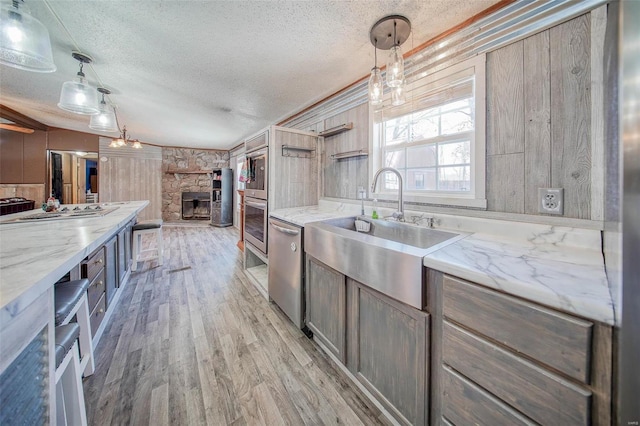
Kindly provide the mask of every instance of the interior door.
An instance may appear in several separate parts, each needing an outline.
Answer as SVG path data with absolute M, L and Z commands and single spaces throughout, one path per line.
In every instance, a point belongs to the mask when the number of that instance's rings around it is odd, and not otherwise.
M 62 159 L 62 155 L 57 153 L 51 153 L 51 165 L 52 163 L 51 172 L 52 179 L 51 186 L 51 191 L 56 199 L 59 199 L 61 203 L 66 202 L 63 198 L 63 176 Z

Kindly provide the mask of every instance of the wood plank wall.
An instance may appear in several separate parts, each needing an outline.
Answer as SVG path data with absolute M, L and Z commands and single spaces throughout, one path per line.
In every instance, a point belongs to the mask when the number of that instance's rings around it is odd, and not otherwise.
M 353 122 L 353 129 L 324 139 L 324 145 L 322 160 L 324 164 L 322 180 L 324 187 L 324 197 L 357 199 L 357 187 L 363 186 L 369 194 L 368 183 L 368 158 L 363 156 L 339 160 L 335 160 L 330 157 L 334 154 L 362 149 L 368 151 L 369 139 L 369 110 L 366 103 L 324 120 L 324 128 L 318 130 L 329 129 L 347 123 Z
M 100 202 L 130 201 L 139 200 L 149 200 L 149 204 L 138 216 L 140 220 L 158 219 L 162 218 L 162 193 L 161 189 L 162 175 L 162 148 L 143 144 L 143 149 L 137 150 L 130 148 L 109 148 L 110 138 L 100 138 L 100 150 L 98 163 L 100 180 L 100 191 L 99 196 Z
M 269 202 L 268 207 L 270 211 L 278 209 L 318 204 L 318 188 L 317 137 L 274 130 L 278 133 L 271 137 L 269 155 Z M 282 156 L 282 146 L 287 146 L 316 149 L 307 159 L 304 152 L 289 152 L 292 156 Z M 300 157 L 294 157 L 297 153 Z
M 591 39 L 590 14 L 587 14 L 487 54 L 487 194 L 488 210 L 512 213 L 538 214 L 537 188 L 564 188 L 564 216 L 570 218 L 591 219 Z
M 532 215 L 538 215 L 537 188 L 564 188 L 565 205 L 564 218 L 602 220 L 603 171 L 602 88 L 602 46 L 606 21 L 604 7 L 596 10 L 494 51 L 487 54 L 487 133 L 486 137 L 487 169 L 486 191 L 488 211 Z M 369 161 L 366 157 L 337 161 L 331 159 L 330 154 L 358 148 L 368 149 L 368 104 L 363 104 L 307 128 L 307 130 L 320 131 L 345 122 L 354 121 L 354 130 L 325 139 L 321 149 L 321 193 L 323 197 L 356 199 L 357 186 L 368 186 Z

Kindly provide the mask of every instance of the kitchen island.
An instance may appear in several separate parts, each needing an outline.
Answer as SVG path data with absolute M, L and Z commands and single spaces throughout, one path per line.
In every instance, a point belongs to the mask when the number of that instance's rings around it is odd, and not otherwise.
M 125 232 L 140 211 L 148 205 L 149 201 L 132 201 L 128 202 L 100 204 L 101 208 L 108 212 L 89 214 L 84 217 L 68 217 L 22 220 L 15 219 L 43 214 L 37 210 L 4 216 L 0 220 L 0 372 L 3 378 L 1 386 L 11 389 L 14 385 L 30 389 L 35 397 L 29 401 L 28 412 L 41 412 L 43 423 L 55 418 L 55 371 L 53 287 L 55 283 L 69 273 L 72 279 L 80 277 L 81 271 L 80 265 L 88 257 L 105 246 L 106 267 L 109 267 L 109 241 L 114 248 L 117 240 L 126 241 Z M 111 274 L 120 286 L 124 285 L 129 275 Z M 119 271 L 116 258 L 118 253 L 114 249 L 111 263 L 112 271 Z M 108 319 L 110 309 L 100 308 L 101 320 Z M 72 206 L 66 208 L 72 211 L 76 207 L 84 211 L 88 205 Z M 39 348 L 31 355 L 28 349 L 33 347 Z M 13 396 L 4 404 L 19 403 L 12 400 Z M 96 334 L 99 339 L 100 330 L 91 330 Z M 127 261 L 123 270 L 128 273 Z

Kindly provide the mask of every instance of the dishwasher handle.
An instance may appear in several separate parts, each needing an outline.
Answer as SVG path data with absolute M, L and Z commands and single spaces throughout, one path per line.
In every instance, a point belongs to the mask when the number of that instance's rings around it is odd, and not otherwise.
M 280 226 L 275 224 L 273 221 L 269 221 L 272 226 L 277 230 L 285 234 L 290 235 L 297 235 L 301 232 L 298 230 L 294 230 L 286 228 Z

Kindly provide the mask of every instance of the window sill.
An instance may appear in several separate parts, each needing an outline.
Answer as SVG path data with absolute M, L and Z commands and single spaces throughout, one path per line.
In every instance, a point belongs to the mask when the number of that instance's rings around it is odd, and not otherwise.
M 479 199 L 468 197 L 464 197 L 448 196 L 444 195 L 440 196 L 418 195 L 414 194 L 403 194 L 403 201 L 408 202 L 445 206 L 474 208 L 486 210 L 487 206 L 487 200 L 483 198 Z M 387 201 L 397 201 L 397 192 L 392 193 L 374 193 L 370 194 L 370 198 L 376 198 Z

